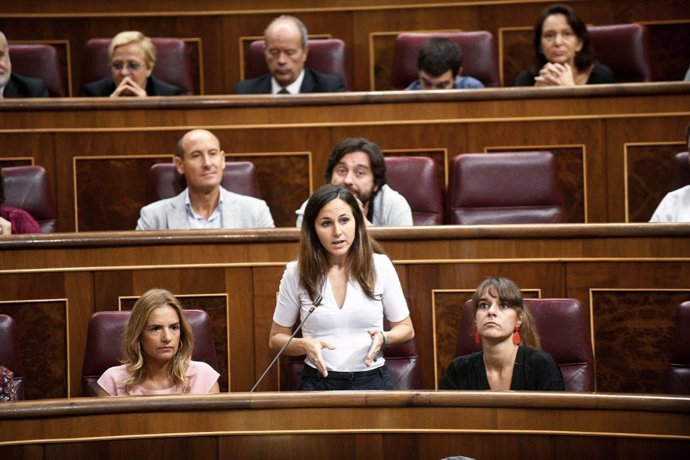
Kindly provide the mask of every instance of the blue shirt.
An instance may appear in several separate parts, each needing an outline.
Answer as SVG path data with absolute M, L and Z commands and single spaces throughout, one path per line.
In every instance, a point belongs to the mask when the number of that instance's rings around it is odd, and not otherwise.
M 484 85 L 478 80 L 470 76 L 458 76 L 455 81 L 454 89 L 479 89 L 484 88 Z M 406 86 L 405 90 L 419 90 L 423 89 L 420 79 L 417 79 L 407 87 Z

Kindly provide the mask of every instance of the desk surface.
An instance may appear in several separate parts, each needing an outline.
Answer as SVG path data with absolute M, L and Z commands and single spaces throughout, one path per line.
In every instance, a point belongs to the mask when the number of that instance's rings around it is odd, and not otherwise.
M 420 459 L 442 454 L 444 449 L 456 449 L 453 439 L 483 438 L 485 442 L 510 443 L 521 437 L 536 446 L 558 439 L 580 448 L 602 442 L 622 441 L 633 444 L 662 446 L 661 452 L 688 449 L 690 438 L 690 397 L 596 394 L 492 392 L 362 392 L 284 393 L 241 393 L 195 396 L 103 398 L 88 398 L 0 404 L 0 446 L 57 444 L 65 448 L 88 441 L 103 444 L 107 442 L 159 438 L 194 443 L 201 437 L 225 439 L 225 443 L 254 443 L 256 439 L 264 439 L 259 444 L 270 444 L 279 440 L 287 458 L 298 458 L 296 454 L 305 437 L 349 439 L 376 446 L 382 438 L 387 453 L 395 449 L 384 440 L 404 434 L 419 443 L 436 439 L 437 446 Z M 602 458 L 602 452 L 592 451 L 593 458 Z M 527 450 L 515 458 L 525 458 Z M 360 435 L 380 435 L 375 438 Z

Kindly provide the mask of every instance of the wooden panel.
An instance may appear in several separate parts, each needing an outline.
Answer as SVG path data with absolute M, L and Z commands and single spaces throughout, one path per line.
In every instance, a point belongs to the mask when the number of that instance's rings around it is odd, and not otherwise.
M 436 459 L 459 454 L 486 459 L 580 458 L 584 454 L 593 459 L 666 457 L 685 458 L 690 447 L 689 399 L 612 395 L 583 395 L 495 392 L 352 392 L 345 395 L 332 392 L 322 394 L 276 393 L 146 398 L 121 398 L 117 401 L 89 398 L 67 401 L 55 400 L 38 403 L 24 402 L 0 406 L 0 428 L 6 435 L 0 443 L 2 456 L 25 455 L 40 459 L 86 457 L 118 458 L 125 454 L 155 458 L 186 455 L 214 458 L 367 458 L 375 454 L 377 458 Z
M 35 300 L 0 301 L 0 313 L 11 316 L 16 323 L 20 357 L 31 357 L 21 361 L 24 368 L 24 390 L 26 399 L 56 398 L 68 396 L 68 375 L 69 367 L 68 363 L 67 336 L 67 304 L 66 299 L 33 299 Z
M 592 292 L 592 306 L 594 339 L 596 344 L 596 360 L 598 384 L 597 391 L 612 392 L 660 393 L 664 392 L 671 350 L 670 345 L 674 333 L 676 312 L 679 304 L 690 299 L 690 290 L 680 291 L 660 291 L 631 289 L 624 291 L 597 289 Z
M 656 208 L 669 190 L 669 180 L 673 172 L 673 158 L 678 152 L 683 151 L 688 147 L 683 143 L 666 143 L 660 144 L 646 143 L 638 144 L 633 143 L 626 145 L 625 158 L 626 168 L 624 172 L 626 179 L 626 222 L 648 222 Z

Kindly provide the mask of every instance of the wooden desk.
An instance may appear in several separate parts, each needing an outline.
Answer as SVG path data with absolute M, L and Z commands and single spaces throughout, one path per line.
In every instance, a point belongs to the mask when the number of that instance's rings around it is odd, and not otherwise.
M 459 454 L 483 459 L 586 458 L 597 459 L 624 458 L 686 458 L 690 451 L 690 398 L 610 394 L 582 395 L 557 393 L 428 392 L 334 392 L 330 393 L 243 393 L 196 396 L 103 399 L 89 398 L 0 404 L 0 454 L 4 459 L 28 455 L 37 459 L 62 458 L 114 458 L 145 456 L 151 458 L 282 458 L 287 459 L 364 458 L 436 459 Z
M 690 297 L 690 224 L 588 225 L 376 228 L 370 230 L 395 263 L 409 305 L 416 333 L 422 389 L 434 389 L 454 353 L 460 307 L 485 277 L 499 274 L 513 278 L 528 295 L 540 297 L 574 297 L 590 308 L 598 391 L 663 393 L 671 339 L 678 305 Z M 221 369 L 223 390 L 248 391 L 274 355 L 268 348 L 268 337 L 279 283 L 286 263 L 297 256 L 298 229 L 277 229 L 256 231 L 124 232 L 21 236 L 0 239 L 0 311 L 16 318 L 25 365 L 28 399 L 81 396 L 80 382 L 88 319 L 94 311 L 128 308 L 136 297 L 152 287 L 167 288 L 177 295 L 185 306 L 204 309 L 211 317 Z M 279 371 L 271 371 L 260 390 L 279 390 Z
M 346 137 L 364 136 L 378 143 L 388 155 L 424 155 L 436 161 L 442 185 L 447 186 L 449 161 L 461 153 L 530 150 L 551 150 L 556 156 L 561 187 L 566 198 L 567 223 L 578 223 L 647 221 L 667 190 L 672 155 L 685 149 L 685 128 L 690 122 L 690 83 L 672 83 L 615 85 L 568 88 L 516 88 L 454 91 L 431 94 L 427 92 L 381 92 L 332 95 L 258 96 L 185 97 L 136 100 L 82 99 L 4 101 L 0 106 L 0 166 L 36 163 L 47 168 L 57 202 L 59 231 L 105 231 L 134 229 L 141 206 L 147 203 L 147 171 L 153 163 L 171 161 L 176 140 L 191 127 L 205 127 L 217 134 L 229 160 L 251 160 L 257 167 L 260 187 L 278 226 L 294 226 L 295 211 L 317 186 L 321 185 L 332 145 Z

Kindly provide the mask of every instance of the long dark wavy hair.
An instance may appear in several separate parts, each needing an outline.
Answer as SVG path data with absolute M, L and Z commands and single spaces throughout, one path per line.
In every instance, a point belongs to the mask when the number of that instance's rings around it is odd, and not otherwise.
M 543 10 L 537 19 L 534 28 L 533 45 L 535 56 L 535 69 L 537 72 L 548 62 L 541 50 L 541 42 L 543 25 L 545 21 L 549 16 L 559 14 L 565 16 L 566 20 L 573 31 L 582 43 L 582 47 L 580 51 L 576 53 L 574 60 L 575 65 L 579 71 L 583 71 L 589 68 L 594 61 L 594 52 L 591 43 L 586 24 L 580 19 L 572 8 L 563 4 L 554 4 Z
M 541 349 L 540 340 L 533 318 L 529 310 L 526 306 L 521 292 L 518 286 L 511 279 L 504 277 L 490 277 L 481 282 L 472 296 L 473 306 L 473 316 L 475 318 L 481 298 L 487 293 L 501 301 L 517 311 L 522 321 L 519 331 L 521 338 L 520 345 L 527 346 L 539 350 Z
M 300 280 L 300 285 L 305 289 L 312 300 L 317 298 L 325 281 L 325 274 L 329 265 L 328 252 L 321 243 L 316 232 L 316 220 L 319 213 L 325 205 L 336 199 L 340 199 L 347 203 L 351 209 L 356 225 L 355 237 L 347 255 L 348 274 L 356 279 L 368 297 L 374 299 L 375 272 L 373 258 L 373 253 L 379 253 L 383 252 L 377 243 L 368 236 L 363 215 L 357 200 L 347 187 L 328 184 L 319 188 L 309 199 L 306 206 L 302 225 L 298 263 Z

